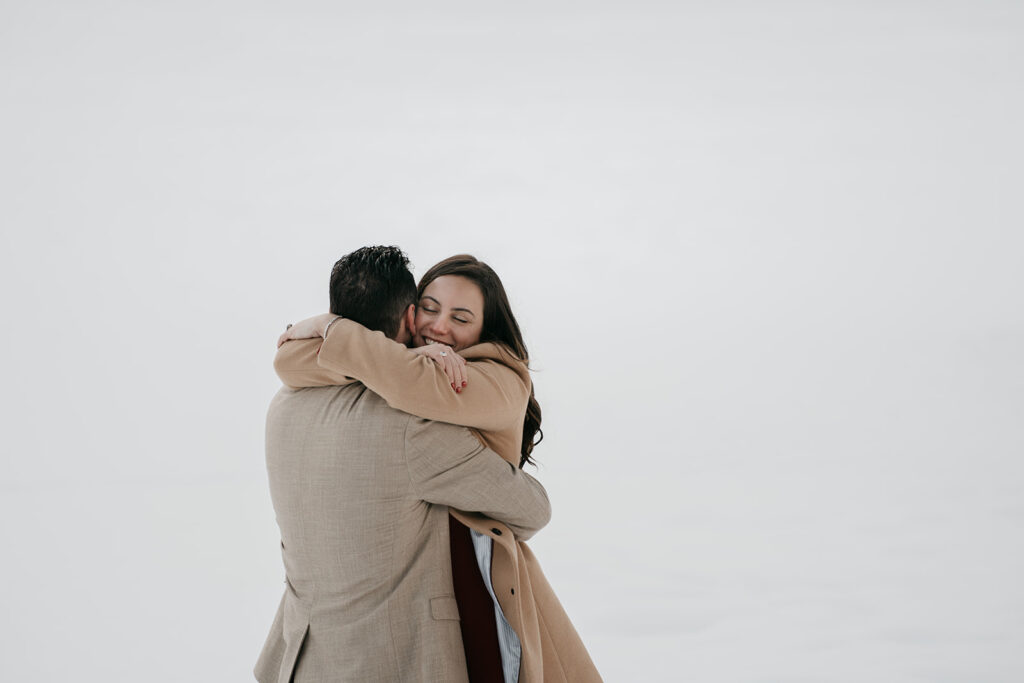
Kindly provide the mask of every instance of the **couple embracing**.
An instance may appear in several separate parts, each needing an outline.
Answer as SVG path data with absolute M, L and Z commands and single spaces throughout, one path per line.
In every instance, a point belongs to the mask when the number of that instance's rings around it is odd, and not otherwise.
M 266 438 L 267 468 L 286 572 L 285 591 L 254 674 L 261 683 L 297 683 L 346 681 L 488 683 L 588 682 L 602 679 L 525 541 L 547 523 L 551 510 L 543 486 L 524 471 L 540 433 L 541 415 L 529 375 L 527 350 L 500 279 L 489 266 L 468 255 L 454 256 L 431 267 L 416 286 L 405 255 L 395 247 L 365 247 L 343 257 L 331 270 L 330 313 L 292 325 L 280 339 L 275 368 L 285 385 L 268 410 Z

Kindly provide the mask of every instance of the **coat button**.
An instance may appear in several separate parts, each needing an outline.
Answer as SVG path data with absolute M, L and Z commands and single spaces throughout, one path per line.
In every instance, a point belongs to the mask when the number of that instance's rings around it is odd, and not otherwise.
M 500 536 L 501 534 L 502 536 L 502 532 L 501 530 L 496 528 L 492 528 L 491 531 L 495 534 Z
M 511 590 L 511 594 L 514 595 L 515 593 L 515 591 L 513 587 Z

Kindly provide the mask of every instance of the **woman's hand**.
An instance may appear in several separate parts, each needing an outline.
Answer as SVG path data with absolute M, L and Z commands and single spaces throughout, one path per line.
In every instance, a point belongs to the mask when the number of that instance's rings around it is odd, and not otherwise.
M 454 390 L 458 393 L 467 385 L 468 377 L 466 370 L 466 361 L 449 346 L 441 344 L 427 344 L 410 350 L 415 353 L 432 359 L 444 370 Z
M 289 340 L 323 337 L 328 326 L 333 320 L 340 317 L 330 313 L 327 313 L 303 320 L 293 325 L 289 325 L 285 332 L 278 339 L 277 347 L 279 347 L 285 342 Z

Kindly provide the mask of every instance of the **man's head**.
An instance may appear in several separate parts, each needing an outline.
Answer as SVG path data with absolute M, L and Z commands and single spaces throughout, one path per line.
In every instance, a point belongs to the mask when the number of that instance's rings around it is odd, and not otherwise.
M 374 246 L 359 249 L 343 257 L 334 264 L 330 281 L 330 313 L 345 317 L 361 324 L 369 329 L 381 331 L 389 337 L 403 343 L 408 341 L 415 308 L 416 288 L 413 276 L 408 267 L 408 259 L 400 249 L 394 246 Z

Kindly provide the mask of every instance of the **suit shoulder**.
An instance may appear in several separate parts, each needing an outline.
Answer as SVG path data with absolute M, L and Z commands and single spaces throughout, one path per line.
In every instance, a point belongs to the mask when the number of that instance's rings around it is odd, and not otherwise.
M 467 427 L 429 420 L 409 415 L 405 427 L 406 451 L 428 455 L 441 452 L 458 451 L 471 451 L 480 446 L 480 441 Z

